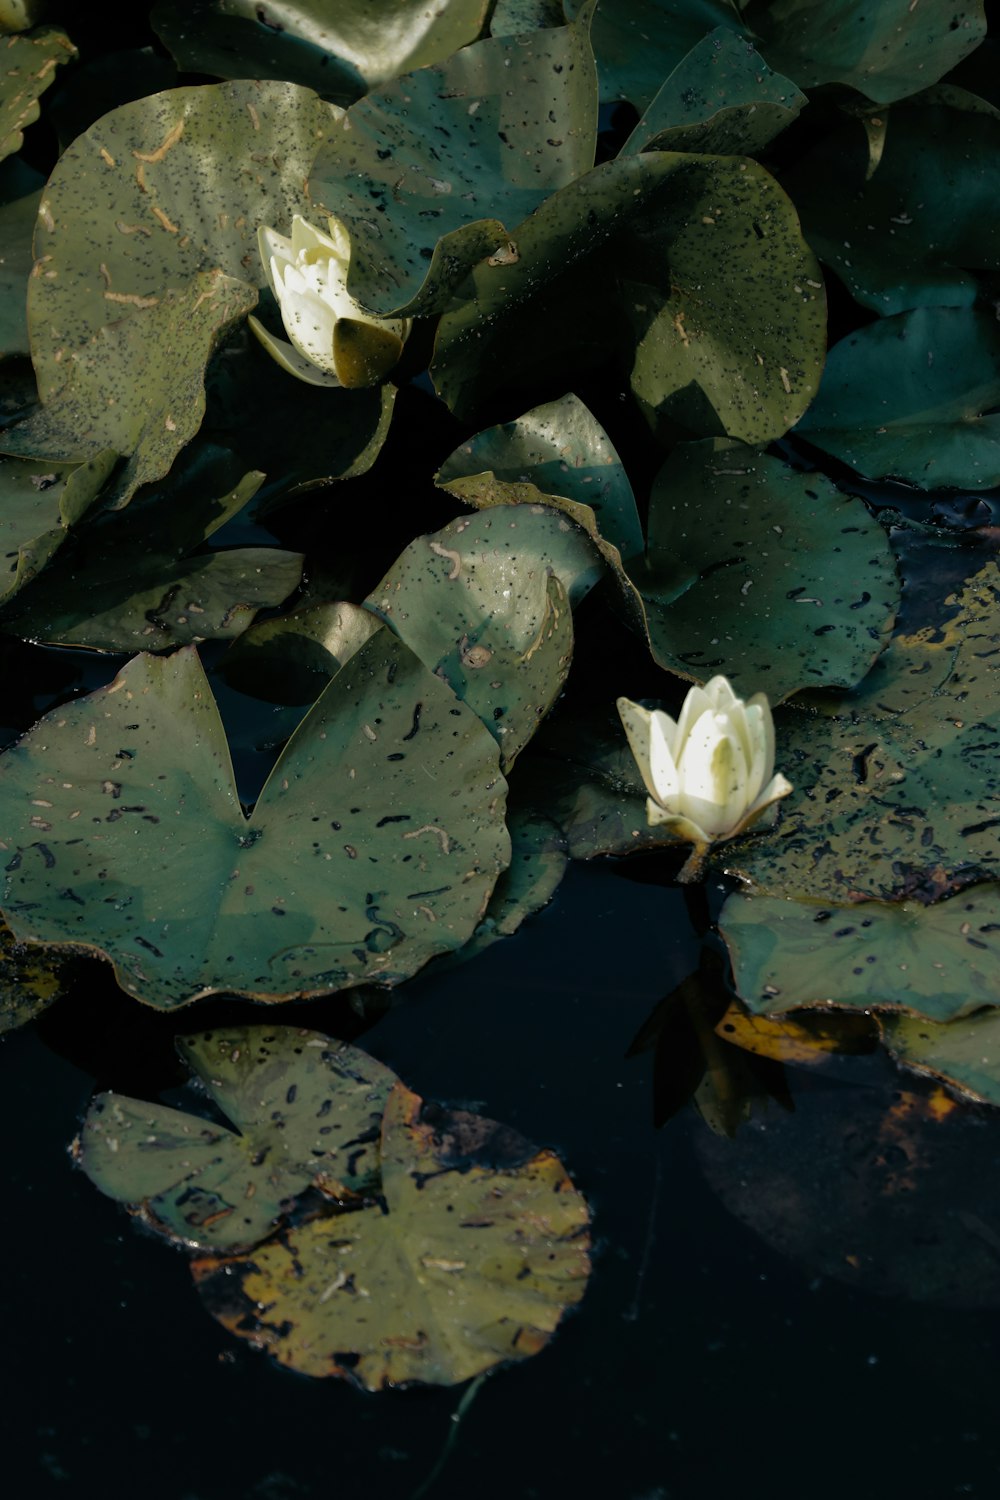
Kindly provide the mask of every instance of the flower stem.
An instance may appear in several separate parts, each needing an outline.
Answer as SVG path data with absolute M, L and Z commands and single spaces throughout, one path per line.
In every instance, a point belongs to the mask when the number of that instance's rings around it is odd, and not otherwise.
M 704 863 L 710 848 L 710 843 L 696 843 L 676 878 L 679 883 L 690 884 L 702 877 Z

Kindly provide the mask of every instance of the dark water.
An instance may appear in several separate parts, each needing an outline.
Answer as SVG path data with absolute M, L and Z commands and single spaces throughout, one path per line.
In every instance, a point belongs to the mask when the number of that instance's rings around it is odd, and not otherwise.
M 789 1070 L 795 1114 L 773 1104 L 730 1143 L 712 1135 L 689 1107 L 659 1131 L 653 1130 L 650 1054 L 626 1061 L 626 1048 L 654 1005 L 693 965 L 697 950 L 677 891 L 624 878 L 622 867 L 607 863 L 572 869 L 555 903 L 520 933 L 460 970 L 417 980 L 361 1040 L 425 1096 L 476 1107 L 560 1151 L 593 1208 L 597 1255 L 588 1295 L 541 1356 L 485 1380 L 464 1415 L 447 1463 L 428 1493 L 443 1500 L 607 1496 L 635 1500 L 797 1495 L 822 1500 L 997 1494 L 1000 1456 L 996 1417 L 1000 1324 L 995 1309 L 930 1305 L 924 1293 L 940 1295 L 942 1256 L 954 1281 L 950 1300 L 993 1302 L 1000 1240 L 988 1226 L 1000 1157 L 1000 1134 L 985 1111 L 966 1110 L 923 1221 L 896 1177 L 865 1181 L 873 1123 L 903 1086 L 920 1099 L 930 1088 L 900 1077 L 882 1057 L 846 1059 L 828 1075 Z M 7 1164 L 2 1270 L 4 1494 L 15 1497 L 146 1495 L 151 1500 L 316 1500 L 340 1494 L 394 1500 L 413 1498 L 441 1455 L 462 1391 L 402 1391 L 373 1396 L 283 1373 L 230 1337 L 202 1311 L 181 1255 L 139 1231 L 72 1166 L 65 1152 L 92 1090 L 93 1076 L 64 1054 L 102 1058 L 100 1085 L 170 1074 L 172 1020 L 144 1012 L 109 1054 L 106 1039 L 126 1015 L 99 965 L 88 967 L 89 998 L 81 992 L 37 1032 L 14 1033 L 3 1045 L 2 1115 Z M 849 1245 L 871 1260 L 862 1229 L 874 1213 L 895 1224 L 894 1190 L 905 1229 L 878 1274 L 916 1253 L 905 1295 L 878 1296 L 842 1276 Z M 796 1172 L 794 1212 L 809 1216 L 808 1264 L 792 1245 L 782 1254 L 723 1207 L 715 1188 L 779 1239 L 789 1231 L 787 1173 Z M 88 999 L 88 1026 L 77 1028 L 65 1007 Z M 324 1026 L 334 1013 L 319 1006 L 296 1014 Z

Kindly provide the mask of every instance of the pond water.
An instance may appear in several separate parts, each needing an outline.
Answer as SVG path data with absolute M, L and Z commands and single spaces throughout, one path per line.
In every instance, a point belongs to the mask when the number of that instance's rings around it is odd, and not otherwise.
M 968 1107 L 948 1124 L 920 1120 L 933 1086 L 899 1074 L 881 1054 L 834 1058 L 824 1070 L 785 1069 L 791 1099 L 761 1107 L 731 1141 L 713 1134 L 689 1106 L 655 1130 L 652 1054 L 625 1055 L 652 1010 L 698 960 L 681 894 L 659 884 L 656 862 L 639 860 L 640 869 L 610 861 L 572 868 L 554 903 L 515 936 L 459 970 L 417 978 L 362 1039 L 424 1096 L 480 1109 L 559 1151 L 594 1210 L 595 1270 L 585 1298 L 541 1356 L 484 1380 L 464 1412 L 450 1454 L 430 1490 L 421 1490 L 446 1445 L 463 1391 L 410 1390 L 373 1396 L 288 1374 L 233 1339 L 199 1307 L 184 1261 L 95 1191 L 65 1152 L 95 1085 L 152 1095 L 178 1081 L 170 1039 L 192 1021 L 157 1015 L 118 997 L 104 967 L 89 964 L 74 997 L 4 1043 L 3 1131 L 6 1142 L 4 1469 L 10 1495 L 87 1497 L 133 1486 L 152 1500 L 311 1500 L 344 1488 L 382 1500 L 599 1494 L 634 1500 L 803 1492 L 814 1498 L 995 1495 L 1000 1464 L 994 1405 L 1000 1344 L 1000 1226 L 993 1189 L 1000 1139 L 993 1114 Z M 280 1013 L 341 1035 L 361 1024 L 342 1000 Z M 206 1026 L 248 1009 L 215 1005 L 197 1013 Z

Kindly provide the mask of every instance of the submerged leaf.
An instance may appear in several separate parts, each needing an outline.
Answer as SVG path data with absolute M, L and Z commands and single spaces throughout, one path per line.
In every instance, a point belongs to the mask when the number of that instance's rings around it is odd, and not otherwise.
M 5 923 L 0 922 L 0 1035 L 26 1024 L 65 994 L 67 989 L 64 957 L 49 950 L 19 944 Z
M 100 1191 L 133 1207 L 152 1228 L 188 1246 L 227 1253 L 249 1248 L 267 1237 L 307 1188 L 316 1187 L 331 1199 L 370 1191 L 379 1181 L 377 1142 L 382 1113 L 396 1077 L 387 1067 L 357 1048 L 312 1031 L 282 1026 L 251 1026 L 196 1034 L 178 1040 L 180 1054 L 233 1128 L 175 1109 L 113 1093 L 100 1093 L 90 1106 L 73 1153 L 77 1162 Z
M 239 1259 L 195 1261 L 192 1271 L 208 1307 L 225 1326 L 301 1374 L 350 1378 L 371 1391 L 416 1381 L 446 1385 L 461 1382 L 504 1361 L 529 1357 L 545 1346 L 567 1308 L 582 1298 L 590 1268 L 587 1206 L 557 1158 L 497 1123 L 462 1112 L 435 1110 L 398 1082 L 389 1097 L 381 1131 L 382 1204 L 297 1227 Z
M 151 1004 L 169 1008 L 213 992 L 234 992 L 274 1001 L 372 982 L 392 985 L 471 936 L 509 854 L 496 745 L 477 718 L 387 630 L 379 630 L 335 677 L 289 742 L 248 819 L 239 805 L 220 717 L 197 656 L 190 648 L 166 658 L 137 656 L 107 688 L 54 710 L 0 759 L 0 821 L 7 850 L 1 907 L 20 940 L 89 946 L 111 958 L 122 988 Z

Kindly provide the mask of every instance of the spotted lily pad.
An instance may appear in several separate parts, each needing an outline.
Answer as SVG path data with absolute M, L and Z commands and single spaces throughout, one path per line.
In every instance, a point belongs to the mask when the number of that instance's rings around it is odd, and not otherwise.
M 33 266 L 32 239 L 44 178 L 24 166 L 18 158 L 0 167 L 0 357 L 29 353 L 28 331 L 25 307 L 29 277 Z M 0 40 L 0 56 L 4 46 Z
M 151 1227 L 188 1246 L 221 1252 L 244 1250 L 265 1239 L 308 1187 L 335 1199 L 372 1190 L 379 1178 L 377 1143 L 382 1114 L 396 1075 L 359 1049 L 312 1031 L 283 1026 L 252 1026 L 200 1033 L 179 1039 L 179 1053 L 233 1128 L 182 1111 L 114 1093 L 100 1093 L 90 1106 L 74 1151 L 75 1159 L 102 1193 L 130 1205 Z
M 42 27 L 35 31 L 0 37 L 0 157 L 6 157 L 21 148 L 25 128 L 39 118 L 39 98 L 55 79 L 55 71 L 58 66 L 71 60 L 77 55 L 77 50 L 65 33 L 55 27 Z
M 567 1308 L 582 1298 L 589 1269 L 588 1209 L 557 1158 L 501 1125 L 463 1112 L 438 1110 L 398 1083 L 391 1092 L 383 1120 L 381 1146 L 382 1196 L 379 1204 L 293 1228 L 241 1258 L 196 1260 L 192 1269 L 207 1306 L 225 1326 L 301 1374 L 347 1378 L 370 1390 L 416 1382 L 447 1385 L 464 1381 L 504 1361 L 526 1358 L 544 1348 Z
M 997 978 L 1000 949 L 1000 885 L 986 884 L 930 905 L 914 901 L 891 903 L 860 902 L 848 907 L 736 893 L 727 898 L 719 924 L 733 960 L 735 989 L 754 1014 L 773 1015 L 814 1006 L 901 1011 L 941 1022 L 964 1016 L 983 1006 L 1000 1003 Z
M 4 438 L 5 451 L 44 459 L 83 460 L 108 447 L 129 459 L 116 488 L 118 503 L 125 503 L 140 483 L 162 478 L 180 450 L 197 431 L 204 411 L 204 371 L 221 337 L 254 306 L 265 279 L 255 239 L 261 222 L 284 232 L 295 212 L 310 212 L 303 186 L 318 142 L 334 111 L 309 91 L 278 83 L 241 82 L 170 90 L 122 106 L 101 118 L 62 154 L 41 201 L 35 245 L 39 266 L 29 285 L 28 322 L 42 408 Z
M 677 446 L 656 478 L 650 499 L 647 558 L 629 565 L 629 573 L 643 599 L 651 648 L 659 664 L 685 677 L 703 681 L 721 671 L 745 696 L 763 690 L 774 704 L 806 687 L 849 686 L 863 678 L 887 643 L 899 601 L 899 584 L 892 552 L 884 532 L 859 499 L 839 492 L 822 474 L 797 472 L 774 456 L 736 444 L 718 440 Z
M 190 647 L 165 658 L 137 656 L 107 688 L 54 710 L 0 759 L 0 808 L 5 870 L 0 906 L 21 941 L 85 945 L 111 958 L 121 987 L 151 1004 L 167 1008 L 222 990 L 275 1001 L 373 982 L 392 985 L 472 935 L 509 852 L 495 742 L 475 715 L 389 631 L 379 630 L 337 674 L 289 742 L 249 818 L 240 807 L 218 710 L 195 652 Z

